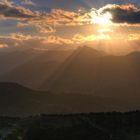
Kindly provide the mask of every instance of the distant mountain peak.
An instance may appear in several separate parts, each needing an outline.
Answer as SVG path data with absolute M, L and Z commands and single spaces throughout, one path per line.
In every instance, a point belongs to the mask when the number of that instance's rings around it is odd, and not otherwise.
M 101 56 L 106 55 L 106 53 L 102 51 L 100 51 L 91 47 L 85 46 L 81 46 L 83 47 L 78 47 L 77 51 L 82 55 L 89 55 L 97 57 L 97 56 Z

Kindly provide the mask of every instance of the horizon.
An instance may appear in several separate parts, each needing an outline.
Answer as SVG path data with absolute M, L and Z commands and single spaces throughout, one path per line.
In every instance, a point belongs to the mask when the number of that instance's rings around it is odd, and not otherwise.
M 140 140 L 140 48 L 140 0 L 47 0 L 0 0 L 0 140 Z

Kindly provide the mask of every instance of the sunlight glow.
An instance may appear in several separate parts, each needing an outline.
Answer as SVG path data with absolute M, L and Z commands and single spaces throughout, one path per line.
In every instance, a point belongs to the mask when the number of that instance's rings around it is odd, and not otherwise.
M 111 21 L 112 17 L 111 13 L 108 12 L 104 14 L 96 14 L 94 12 L 91 16 L 92 18 L 91 19 L 91 23 L 96 24 L 103 26 L 107 26 L 111 24 Z

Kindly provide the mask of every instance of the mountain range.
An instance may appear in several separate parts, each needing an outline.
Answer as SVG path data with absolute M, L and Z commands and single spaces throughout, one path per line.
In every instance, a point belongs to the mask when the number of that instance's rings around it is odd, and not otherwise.
M 81 113 L 98 112 L 102 112 L 121 111 L 125 111 L 136 110 L 140 109 L 140 104 L 139 102 L 140 98 L 137 96 L 131 98 L 129 97 L 124 98 L 118 97 L 119 98 L 111 97 L 105 97 L 90 95 L 76 93 L 70 94 L 66 94 L 64 93 L 58 94 L 50 92 L 45 92 L 34 90 L 27 88 L 15 83 L 0 83 L 0 115 L 3 116 L 20 116 L 20 117 L 33 115 L 42 114 L 70 114 Z
M 107 111 L 126 111 L 131 110 L 140 109 L 140 105 L 139 101 L 140 97 L 140 52 L 134 52 L 124 56 L 116 56 L 110 55 L 102 51 L 98 51 L 91 48 L 85 46 L 74 50 L 60 51 L 41 51 L 29 50 L 27 51 L 3 52 L 0 53 L 0 99 L 0 114 L 15 115 L 25 115 L 41 113 L 70 113 L 89 112 L 96 111 L 94 112 Z

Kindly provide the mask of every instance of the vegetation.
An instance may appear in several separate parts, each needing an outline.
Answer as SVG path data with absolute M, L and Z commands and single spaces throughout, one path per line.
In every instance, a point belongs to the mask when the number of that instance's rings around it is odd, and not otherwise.
M 5 126 L 1 127 L 0 132 L 6 127 L 9 127 L 13 130 L 6 135 L 5 136 L 4 140 L 94 140 L 139 140 L 140 138 L 140 112 L 138 111 L 132 111 L 134 112 L 118 113 L 120 112 L 100 113 L 81 114 L 69 115 L 44 115 L 44 114 L 36 116 L 33 116 L 25 118 L 12 118 L 2 117 L 4 118 L 0 120 L 1 121 L 7 122 L 8 126 L 5 123 Z M 4 135 L 1 132 L 1 137 Z M 10 119 L 10 123 L 8 123 L 9 121 Z

